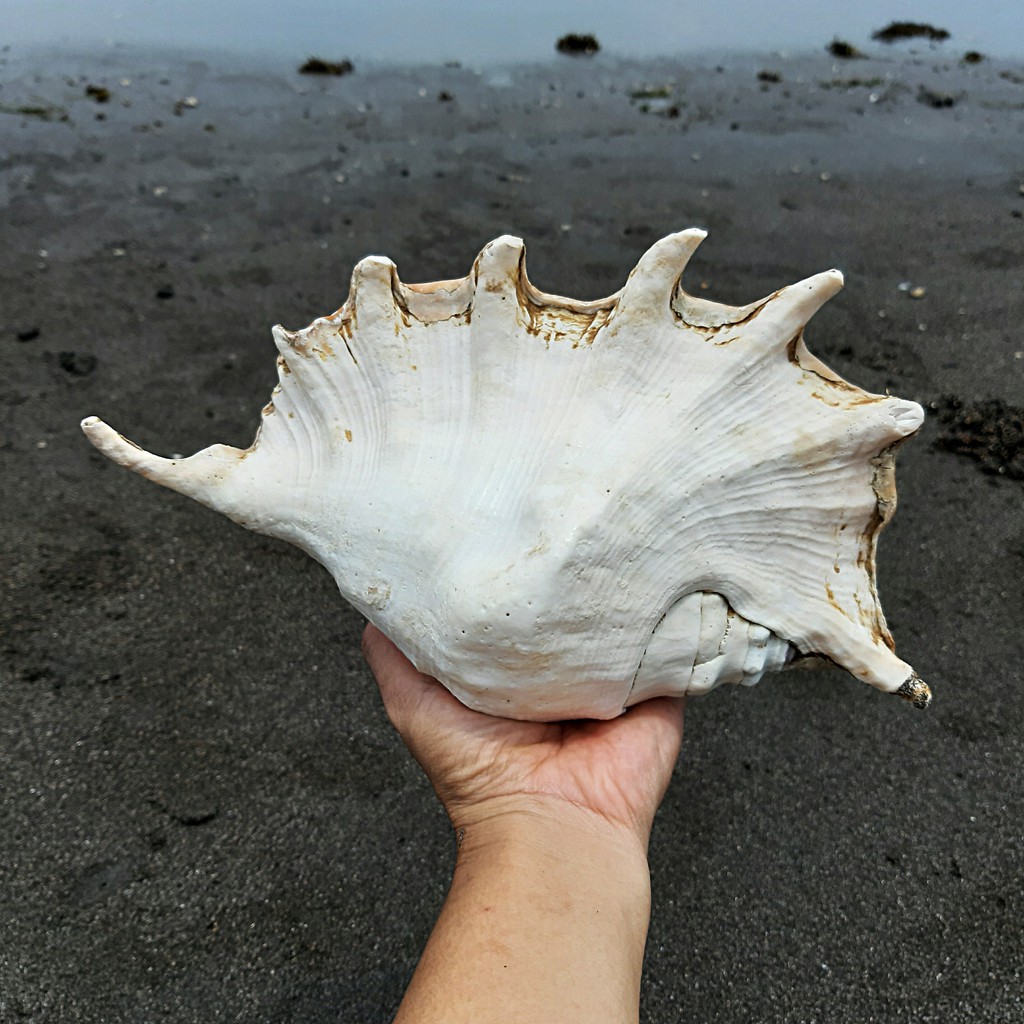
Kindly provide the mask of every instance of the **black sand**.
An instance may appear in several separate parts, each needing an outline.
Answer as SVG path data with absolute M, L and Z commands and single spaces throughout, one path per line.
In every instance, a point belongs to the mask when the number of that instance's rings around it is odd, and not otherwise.
M 444 896 L 454 851 L 442 812 L 385 719 L 357 647 L 361 623 L 314 562 L 106 463 L 78 433 L 78 419 L 94 412 L 156 452 L 190 452 L 217 440 L 247 446 L 275 378 L 270 324 L 298 327 L 343 302 L 352 263 L 372 251 L 392 256 L 406 281 L 462 276 L 483 243 L 506 230 L 526 238 L 531 279 L 546 290 L 587 298 L 615 291 L 646 246 L 667 231 L 698 224 L 711 231 L 683 283 L 716 299 L 743 303 L 831 265 L 847 273 L 847 287 L 812 322 L 808 345 L 856 384 L 951 409 L 953 400 L 983 410 L 981 429 L 1013 443 L 1000 421 L 1024 405 L 1024 66 L 894 54 L 876 60 L 776 59 L 620 65 L 607 58 L 515 70 L 365 70 L 334 79 L 299 77 L 301 58 L 275 68 L 129 52 L 115 58 L 8 52 L 0 69 L 0 350 L 3 356 L 2 670 L 0 691 L 0 1021 L 388 1021 Z M 644 990 L 644 1021 L 836 1023 L 1023 1021 L 1022 633 L 1024 526 L 1020 475 L 998 471 L 1016 456 L 934 444 L 948 427 L 935 415 L 900 455 L 900 511 L 881 543 L 880 589 L 900 653 L 933 685 L 935 704 L 923 713 L 835 672 L 791 674 L 691 701 L 683 755 L 651 847 L 655 901 Z

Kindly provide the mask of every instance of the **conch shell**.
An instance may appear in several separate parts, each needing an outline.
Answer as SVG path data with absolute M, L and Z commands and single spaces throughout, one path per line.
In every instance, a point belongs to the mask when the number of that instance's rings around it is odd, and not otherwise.
M 644 255 L 619 293 L 586 303 L 540 292 L 525 277 L 523 241 L 506 235 L 486 245 L 466 278 L 419 285 L 402 284 L 390 260 L 369 256 L 355 267 L 349 297 L 340 310 L 295 333 L 276 327 L 279 381 L 250 449 L 213 445 L 188 458 L 162 458 L 141 450 L 95 417 L 82 422 L 89 439 L 114 461 L 227 514 L 242 525 L 302 547 L 333 574 L 346 600 L 393 639 L 420 670 L 438 678 L 465 704 L 485 712 L 520 719 L 609 718 L 651 696 L 705 691 L 722 682 L 755 683 L 762 673 L 814 654 L 841 666 L 860 679 L 925 707 L 931 694 L 909 665 L 896 657 L 876 593 L 874 564 L 877 535 L 895 508 L 893 448 L 922 424 L 923 410 L 914 402 L 866 393 L 840 378 L 806 350 L 802 330 L 813 313 L 842 286 L 842 274 L 831 269 L 744 307 L 726 306 L 689 295 L 678 285 L 685 264 L 706 233 L 692 229 L 663 238 Z

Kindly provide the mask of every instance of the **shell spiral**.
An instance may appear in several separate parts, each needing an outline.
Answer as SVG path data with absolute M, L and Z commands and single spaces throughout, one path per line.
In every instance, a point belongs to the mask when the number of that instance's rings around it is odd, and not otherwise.
M 894 509 L 893 447 L 921 426 L 923 410 L 911 401 L 869 394 L 844 381 L 808 352 L 802 337 L 807 320 L 843 283 L 837 270 L 819 274 L 745 307 L 730 307 L 688 295 L 679 286 L 682 269 L 705 233 L 692 230 L 667 236 L 646 252 L 618 294 L 586 303 L 539 292 L 526 278 L 523 242 L 507 235 L 486 245 L 466 278 L 423 285 L 404 285 L 390 260 L 371 256 L 357 264 L 345 306 L 295 334 L 275 326 L 280 380 L 249 450 L 213 445 L 186 459 L 164 459 L 142 451 L 94 417 L 82 424 L 93 443 L 114 460 L 224 513 L 244 526 L 297 544 L 330 570 L 345 598 L 393 639 L 422 672 L 435 676 L 470 707 L 519 719 L 610 718 L 639 700 L 665 693 L 702 692 L 722 682 L 752 682 L 796 656 L 822 655 L 875 687 L 926 703 L 928 689 L 894 652 L 874 584 L 877 534 Z

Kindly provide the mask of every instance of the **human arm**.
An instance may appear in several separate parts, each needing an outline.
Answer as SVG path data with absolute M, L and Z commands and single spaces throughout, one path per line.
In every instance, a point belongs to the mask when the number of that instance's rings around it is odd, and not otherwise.
M 363 648 L 380 686 L 387 713 L 432 782 L 456 829 L 458 855 L 451 890 L 398 1013 L 397 1024 L 520 1022 L 635 1022 L 638 1018 L 640 972 L 651 906 L 646 851 L 654 814 L 668 784 L 682 735 L 682 702 L 665 698 L 649 701 L 608 722 L 528 723 L 494 718 L 468 710 L 435 681 L 418 673 L 380 631 L 367 627 Z

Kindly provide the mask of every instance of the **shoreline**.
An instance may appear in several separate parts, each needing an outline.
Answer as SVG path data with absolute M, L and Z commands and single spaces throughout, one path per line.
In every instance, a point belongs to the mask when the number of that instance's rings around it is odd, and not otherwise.
M 212 39 L 230 43 L 220 48 L 251 54 L 316 51 L 327 45 L 342 46 L 350 52 L 319 55 L 327 59 L 386 59 L 407 64 L 456 60 L 503 64 L 518 59 L 536 62 L 551 55 L 560 40 L 573 34 L 594 39 L 601 52 L 641 59 L 682 54 L 715 54 L 738 49 L 748 52 L 819 51 L 837 40 L 871 55 L 878 51 L 915 48 L 958 55 L 971 49 L 1006 58 L 1018 57 L 1024 47 L 1021 22 L 1007 9 L 968 9 L 952 4 L 929 4 L 926 17 L 932 24 L 909 24 L 881 0 L 844 11 L 816 10 L 811 18 L 799 0 L 774 4 L 770 9 L 744 1 L 719 10 L 655 0 L 632 12 L 613 4 L 594 4 L 573 13 L 528 0 L 499 23 L 491 12 L 465 0 L 438 5 L 378 4 L 373 8 L 338 11 L 325 0 L 315 0 L 304 7 L 301 19 L 286 14 L 276 4 L 249 4 L 246 20 L 238 18 L 229 5 L 212 3 L 197 17 L 181 17 L 181 8 L 157 1 L 142 12 L 103 0 L 82 11 L 64 11 L 52 0 L 38 0 L 31 6 L 15 3 L 8 35 L 20 46 L 33 41 L 66 46 L 85 39 L 91 47 L 104 44 L 204 46 Z
M 776 62 L 819 67 L 829 63 L 837 70 L 855 72 L 877 66 L 901 67 L 926 64 L 948 70 L 957 67 L 982 73 L 988 66 L 1024 71 L 1024 56 L 978 53 L 978 62 L 964 60 L 965 54 L 975 51 L 946 44 L 927 43 L 875 44 L 871 51 L 858 52 L 856 57 L 839 57 L 829 54 L 827 40 L 819 46 L 803 48 L 717 48 L 709 50 L 679 50 L 644 55 L 606 48 L 590 56 L 561 55 L 553 48 L 548 56 L 494 59 L 446 58 L 419 61 L 365 56 L 341 47 L 322 46 L 315 52 L 270 49 L 246 50 L 215 46 L 175 45 L 107 41 L 89 44 L 11 43 L 0 49 L 0 70 L 20 60 L 51 60 L 60 58 L 101 64 L 146 59 L 162 63 L 217 62 L 236 68 L 268 67 L 276 73 L 297 72 L 302 63 L 313 56 L 329 61 L 351 60 L 355 71 L 339 76 L 320 74 L 302 76 L 312 81 L 337 81 L 364 73 L 460 69 L 483 75 L 491 71 L 543 70 L 547 71 L 600 69 L 606 72 L 628 67 L 678 65 L 707 70 L 721 66 L 727 71 L 738 70 L 737 66 Z

